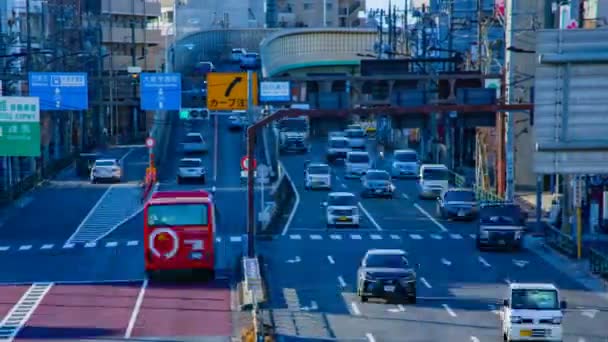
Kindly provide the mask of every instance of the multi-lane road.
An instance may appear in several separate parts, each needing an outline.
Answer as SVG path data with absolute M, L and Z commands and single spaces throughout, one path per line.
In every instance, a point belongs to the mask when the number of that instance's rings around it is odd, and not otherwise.
M 569 303 L 565 321 L 565 341 L 587 342 L 608 340 L 608 297 L 587 291 L 567 274 L 569 269 L 559 269 L 529 249 L 514 253 L 479 252 L 475 247 L 475 224 L 441 220 L 435 217 L 435 202 L 418 200 L 414 181 L 396 180 L 398 195 L 393 199 L 361 199 L 359 205 L 364 218 L 361 228 L 347 229 L 326 229 L 322 204 L 327 195 L 326 191 L 304 191 L 303 167 L 306 160 L 324 161 L 324 141 L 314 141 L 311 155 L 283 156 L 282 162 L 298 190 L 297 206 L 283 234 L 274 241 L 260 243 L 258 248 L 265 256 L 273 321 L 283 341 L 295 340 L 384 341 L 501 341 L 499 310 L 509 282 L 549 282 L 559 286 Z M 370 248 L 398 248 L 407 250 L 411 262 L 422 264 L 418 274 L 418 304 L 388 304 L 381 301 L 360 302 L 355 294 L 356 269 L 364 253 Z M 333 190 L 360 193 L 360 181 L 343 179 L 343 167 L 337 165 L 334 169 Z

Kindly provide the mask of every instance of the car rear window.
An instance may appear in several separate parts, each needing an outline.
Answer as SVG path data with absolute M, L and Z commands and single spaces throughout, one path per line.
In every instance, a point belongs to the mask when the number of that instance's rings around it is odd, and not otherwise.
M 395 160 L 401 162 L 415 162 L 418 160 L 417 155 L 415 152 L 402 152 L 400 153 L 396 153 L 395 156 Z
M 368 163 L 369 161 L 370 160 L 368 155 L 366 154 L 350 154 L 348 157 L 348 162 L 353 163 Z
M 104 167 L 111 166 L 115 166 L 116 164 L 115 162 L 111 161 L 99 161 L 95 163 L 96 166 L 100 166 Z
M 346 136 L 350 138 L 361 138 L 365 137 L 365 132 L 362 130 L 347 130 L 346 132 Z
M 202 165 L 201 161 L 197 160 L 181 160 L 179 164 L 179 167 L 199 167 Z
M 203 141 L 203 139 L 199 136 L 194 135 L 190 136 L 186 136 L 185 141 L 187 143 L 202 143 Z

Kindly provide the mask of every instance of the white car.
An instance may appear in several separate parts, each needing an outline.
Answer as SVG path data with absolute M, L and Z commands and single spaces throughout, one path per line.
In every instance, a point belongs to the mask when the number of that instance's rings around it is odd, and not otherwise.
M 183 153 L 206 153 L 208 150 L 207 144 L 204 139 L 200 133 L 188 133 L 184 139 L 182 143 Z
M 368 152 L 358 151 L 350 151 L 352 152 L 347 152 L 345 160 L 345 178 L 357 178 L 363 176 L 372 166 L 372 161 Z
M 92 166 L 90 175 L 90 179 L 92 183 L 96 183 L 102 180 L 108 181 L 120 182 L 122 174 L 122 171 L 118 161 L 115 159 L 100 159 L 95 161 L 94 165 Z
M 344 137 L 339 137 L 335 136 L 329 138 L 327 149 L 326 157 L 328 162 L 333 162 L 337 160 L 346 158 L 347 153 L 351 151 L 350 145 L 348 139 Z
M 186 179 L 191 180 L 198 180 L 204 184 L 206 176 L 206 170 L 201 159 L 199 158 L 183 158 L 179 161 L 178 168 L 177 183 L 180 184 Z
M 552 284 L 532 283 L 510 283 L 508 291 L 508 297 L 504 300 L 502 314 L 502 333 L 504 341 L 563 341 L 563 328 L 562 321 L 564 316 L 563 310 L 567 308 L 567 303 L 561 300 L 558 289 Z
M 395 150 L 393 154 L 393 161 L 391 167 L 391 175 L 394 177 L 418 177 L 419 170 L 420 164 L 418 156 L 416 151 L 412 149 L 402 149 L 400 150 Z
M 327 227 L 342 226 L 353 226 L 358 227 L 360 224 L 360 215 L 358 205 L 358 201 L 356 197 L 353 193 L 345 192 L 333 192 L 329 193 L 327 202 L 322 203 L 322 205 L 326 210 L 326 219 Z
M 349 129 L 345 130 L 345 135 L 349 140 L 350 147 L 354 149 L 365 149 L 366 145 L 366 135 L 365 131 L 361 128 L 357 128 L 359 129 Z
M 323 188 L 321 189 L 331 189 L 331 169 L 328 164 L 315 163 L 311 163 L 306 167 L 305 172 L 305 187 L 307 190 Z
M 243 56 L 247 53 L 245 49 L 241 48 L 233 48 L 231 52 L 231 59 L 230 57 L 231 62 L 235 63 L 239 63 L 241 60 L 242 56 Z
M 424 164 L 420 167 L 417 185 L 420 199 L 436 199 L 439 195 L 448 190 L 449 186 L 449 176 L 450 178 L 449 170 L 444 164 Z

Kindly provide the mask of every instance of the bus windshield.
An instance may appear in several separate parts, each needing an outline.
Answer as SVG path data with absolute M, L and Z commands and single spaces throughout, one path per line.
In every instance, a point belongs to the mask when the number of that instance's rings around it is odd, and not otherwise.
M 208 209 L 208 205 L 203 203 L 177 203 L 174 204 L 150 205 L 147 209 L 147 220 L 148 226 L 176 226 L 199 225 L 209 225 Z
M 443 169 L 424 169 L 423 174 L 423 179 L 428 180 L 449 180 L 449 174 L 447 170 Z

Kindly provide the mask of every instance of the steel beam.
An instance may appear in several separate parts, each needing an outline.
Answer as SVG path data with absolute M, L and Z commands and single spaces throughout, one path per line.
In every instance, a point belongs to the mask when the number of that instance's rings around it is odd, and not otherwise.
M 585 52 L 565 53 L 561 54 L 553 53 L 541 54 L 537 57 L 540 64 L 565 64 L 570 63 L 577 64 L 604 64 L 608 63 L 608 52 Z
M 330 75 L 308 76 L 296 76 L 274 77 L 270 77 L 264 80 L 275 81 L 325 81 L 340 81 L 340 80 L 353 82 L 360 81 L 394 81 L 409 80 L 413 81 L 432 80 L 467 80 L 476 79 L 480 80 L 491 79 L 500 79 L 502 75 L 498 74 L 461 73 L 445 73 L 436 75 L 422 74 L 387 75 L 360 76 L 342 75 Z
M 590 141 L 568 142 L 558 142 L 536 143 L 536 151 L 539 152 L 595 152 L 599 151 L 604 152 L 608 152 L 608 140 L 603 140 L 599 141 Z

